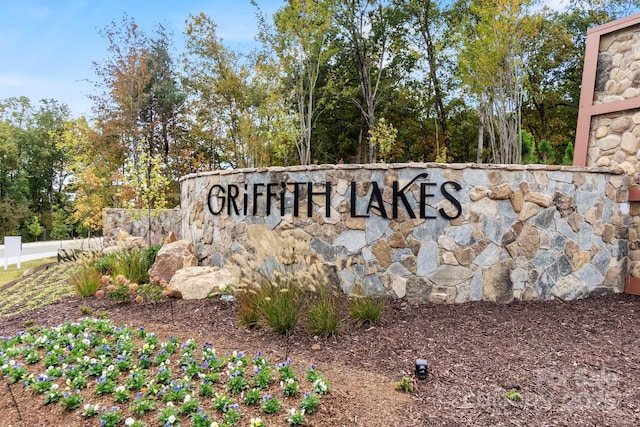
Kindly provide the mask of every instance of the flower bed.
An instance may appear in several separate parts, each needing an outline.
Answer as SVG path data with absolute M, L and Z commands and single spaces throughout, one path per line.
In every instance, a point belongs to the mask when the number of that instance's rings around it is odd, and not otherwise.
M 155 334 L 146 330 L 114 325 L 109 320 L 85 319 L 79 322 L 69 323 L 32 333 L 24 332 L 0 339 L 0 373 L 9 384 L 19 383 L 48 405 L 59 405 L 69 412 L 69 416 L 81 416 L 102 426 L 126 425 L 131 426 L 159 425 L 226 426 L 247 425 L 258 427 L 284 418 L 289 425 L 303 424 L 315 411 L 323 395 L 329 392 L 329 381 L 313 366 L 308 367 L 302 379 L 287 360 L 274 364 L 259 352 L 252 358 L 236 350 L 230 354 L 218 354 L 211 343 L 199 344 L 190 338 L 181 344 L 174 336 L 161 343 Z

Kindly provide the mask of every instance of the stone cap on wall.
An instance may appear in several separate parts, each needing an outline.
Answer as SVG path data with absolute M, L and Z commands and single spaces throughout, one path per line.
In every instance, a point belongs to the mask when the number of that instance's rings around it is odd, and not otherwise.
M 453 170 L 473 169 L 511 171 L 557 171 L 591 173 L 606 173 L 616 175 L 621 175 L 625 173 L 620 167 L 598 167 L 570 166 L 535 164 L 522 165 L 514 164 L 490 164 L 468 163 L 433 163 L 398 163 L 388 164 L 380 163 L 358 164 L 327 164 L 302 166 L 302 165 L 284 167 L 280 166 L 252 168 L 228 169 L 193 173 L 180 178 L 180 182 L 198 177 L 217 175 L 224 175 L 240 173 L 285 172 L 301 172 L 335 170 L 390 170 L 425 167 L 431 169 L 435 168 Z

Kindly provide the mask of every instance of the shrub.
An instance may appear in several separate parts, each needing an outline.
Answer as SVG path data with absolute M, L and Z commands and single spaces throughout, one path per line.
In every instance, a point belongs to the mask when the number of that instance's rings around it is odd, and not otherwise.
M 383 298 L 370 296 L 351 296 L 348 307 L 349 314 L 352 319 L 361 324 L 370 323 L 374 323 L 378 321 L 382 313 L 385 301 Z
M 94 265 L 88 264 L 82 264 L 72 276 L 68 279 L 78 295 L 83 298 L 94 296 L 101 286 L 101 273 L 96 269 Z
M 293 329 L 297 324 L 306 291 L 315 292 L 317 288 L 325 282 L 326 276 L 322 262 L 311 254 L 309 244 L 310 235 L 296 229 L 279 235 L 265 228 L 258 233 L 249 233 L 247 244 L 233 255 L 226 266 L 235 276 L 240 277 L 240 283 L 235 286 L 234 293 L 239 299 L 241 321 L 248 325 L 263 324 L 280 333 L 285 333 Z
M 114 266 L 116 262 L 118 256 L 118 252 L 113 252 L 106 255 L 96 258 L 93 263 L 95 268 L 103 275 L 112 275 L 114 270 Z
M 256 301 L 256 306 L 263 322 L 270 327 L 273 331 L 283 334 L 294 329 L 297 323 L 300 311 L 299 302 L 301 293 L 297 283 L 285 282 L 278 278 L 275 282 L 264 282 L 257 294 Z
M 307 328 L 310 334 L 325 336 L 335 335 L 339 332 L 340 320 L 339 309 L 336 298 L 329 288 L 323 287 L 319 290 L 319 295 L 310 302 L 307 321 Z
M 148 271 L 150 266 L 148 262 L 148 255 L 146 249 L 134 249 L 132 250 L 121 251 L 114 253 L 116 254 L 113 266 L 112 276 L 122 275 L 134 283 L 145 283 L 149 281 Z
M 239 292 L 236 296 L 236 300 L 238 304 L 238 310 L 240 322 L 247 327 L 254 327 L 258 325 L 260 320 L 260 313 L 257 306 L 257 300 L 258 296 L 256 292 L 252 290 L 246 290 L 242 292 Z

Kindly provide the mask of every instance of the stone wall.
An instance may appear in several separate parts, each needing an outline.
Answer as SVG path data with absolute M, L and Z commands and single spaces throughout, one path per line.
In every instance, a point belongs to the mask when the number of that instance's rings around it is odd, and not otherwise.
M 181 236 L 181 209 L 151 210 L 151 221 L 149 221 L 149 211 L 141 209 L 116 209 L 112 208 L 103 210 L 103 226 L 104 246 L 107 247 L 117 244 L 119 233 L 125 232 L 132 236 L 148 238 L 154 244 L 161 242 L 171 231 L 175 232 L 177 236 Z M 149 237 L 149 230 L 151 230 L 151 234 Z
M 362 282 L 368 293 L 382 293 L 415 301 L 447 303 L 485 300 L 503 302 L 522 300 L 574 299 L 596 294 L 622 291 L 627 270 L 629 208 L 627 178 L 619 169 L 601 170 L 543 166 L 444 164 L 372 164 L 233 170 L 189 175 L 181 179 L 182 236 L 192 242 L 201 265 L 222 265 L 232 252 L 239 250 L 249 231 L 263 227 L 279 233 L 295 228 L 324 262 L 334 267 L 345 291 Z
M 632 25 L 603 35 L 599 41 L 596 77 L 593 99 L 593 105 L 610 104 L 631 100 L 640 97 L 640 25 Z M 630 109 L 625 111 L 593 116 L 591 119 L 586 166 L 619 167 L 631 177 L 630 188 L 637 187 L 640 182 L 639 165 L 640 154 L 638 141 L 640 140 L 640 109 Z M 640 277 L 640 202 L 634 200 L 630 203 L 629 236 L 629 276 Z

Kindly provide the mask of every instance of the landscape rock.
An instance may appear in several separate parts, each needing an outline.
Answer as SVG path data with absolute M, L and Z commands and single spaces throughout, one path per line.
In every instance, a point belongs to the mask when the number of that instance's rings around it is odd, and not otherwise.
M 197 258 L 194 256 L 191 243 L 186 240 L 179 240 L 174 242 L 163 245 L 157 255 L 154 263 L 149 272 L 149 277 L 158 277 L 170 282 L 176 271 L 187 267 L 198 266 Z
M 169 289 L 180 293 L 183 299 L 204 299 L 213 291 L 219 289 L 220 285 L 228 285 L 234 282 L 232 275 L 228 270 L 217 267 L 203 266 L 191 266 L 176 271 L 169 283 Z

